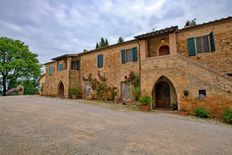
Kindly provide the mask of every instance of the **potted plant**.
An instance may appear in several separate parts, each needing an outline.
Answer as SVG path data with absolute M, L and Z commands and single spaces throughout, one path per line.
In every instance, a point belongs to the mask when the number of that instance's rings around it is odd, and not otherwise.
M 72 99 L 77 99 L 78 91 L 78 89 L 73 87 L 74 88 L 69 88 L 69 95 L 70 95 Z
M 149 96 L 143 96 L 139 98 L 140 106 L 140 110 L 146 112 L 148 111 L 150 107 L 152 102 L 152 98 Z

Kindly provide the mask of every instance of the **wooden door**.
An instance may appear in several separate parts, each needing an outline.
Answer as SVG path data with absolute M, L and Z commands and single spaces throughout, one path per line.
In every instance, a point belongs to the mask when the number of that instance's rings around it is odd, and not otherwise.
M 122 82 L 121 85 L 121 96 L 123 101 L 129 101 L 130 99 L 130 84 L 127 82 Z
M 156 89 L 155 92 L 156 90 L 155 97 L 156 107 L 159 108 L 170 108 L 170 87 L 168 83 L 164 82 L 160 82 L 156 85 Z
M 61 81 L 59 88 L 59 97 L 63 98 L 64 96 L 64 86 L 62 82 Z

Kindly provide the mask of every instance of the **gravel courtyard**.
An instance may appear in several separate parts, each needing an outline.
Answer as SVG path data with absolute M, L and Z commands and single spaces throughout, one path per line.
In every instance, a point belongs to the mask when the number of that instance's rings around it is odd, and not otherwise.
M 0 97 L 0 155 L 19 155 L 42 155 L 46 154 L 55 155 L 71 154 L 80 155 L 100 155 L 105 154 L 109 155 L 132 154 L 155 154 L 159 155 L 164 154 L 194 154 L 198 155 L 203 154 L 232 154 L 232 126 L 222 123 L 210 120 L 197 119 L 193 117 L 186 117 L 158 111 L 147 113 L 138 112 L 126 110 L 125 108 L 108 108 L 104 106 L 87 103 L 83 100 L 66 100 L 53 98 L 34 96 L 14 96 L 10 97 Z

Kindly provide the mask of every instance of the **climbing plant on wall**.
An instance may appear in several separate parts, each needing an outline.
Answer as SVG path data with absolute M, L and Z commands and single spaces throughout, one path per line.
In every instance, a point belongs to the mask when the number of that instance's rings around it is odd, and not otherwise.
M 116 92 L 117 88 L 115 87 L 109 86 L 107 83 L 107 78 L 106 80 L 105 76 L 100 75 L 100 73 L 98 73 L 98 77 L 97 78 L 93 78 L 91 74 L 90 73 L 87 77 L 83 77 L 83 80 L 86 81 L 90 82 L 92 90 L 93 90 L 93 93 L 91 94 L 91 98 L 94 99 L 107 100 L 114 101 L 116 94 L 117 96 L 117 90 Z
M 140 83 L 140 79 L 138 75 L 136 75 L 132 70 L 129 74 L 128 78 L 125 80 L 128 82 L 132 85 L 132 91 L 131 91 L 133 96 L 136 101 L 138 101 L 139 98 L 141 94 Z

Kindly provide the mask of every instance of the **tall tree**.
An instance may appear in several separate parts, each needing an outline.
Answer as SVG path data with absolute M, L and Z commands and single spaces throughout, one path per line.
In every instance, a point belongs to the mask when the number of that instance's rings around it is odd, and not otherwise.
M 96 49 L 100 48 L 99 47 L 98 41 L 96 44 Z
M 109 46 L 109 44 L 108 39 L 104 39 L 103 37 L 101 38 L 99 43 L 96 43 L 96 49 L 104 47 Z
M 109 46 L 108 39 L 106 39 L 105 42 L 105 46 Z
M 0 75 L 2 79 L 1 85 L 3 86 L 3 96 L 7 95 L 6 94 L 7 89 L 7 85 L 9 85 L 13 87 L 17 80 L 29 79 L 30 80 L 35 80 L 39 77 L 41 65 L 40 65 L 36 54 L 31 52 L 28 47 L 28 46 L 19 40 L 15 40 L 5 37 L 0 37 Z
M 124 42 L 124 40 L 121 36 L 120 38 L 119 36 L 118 43 L 120 43 Z

